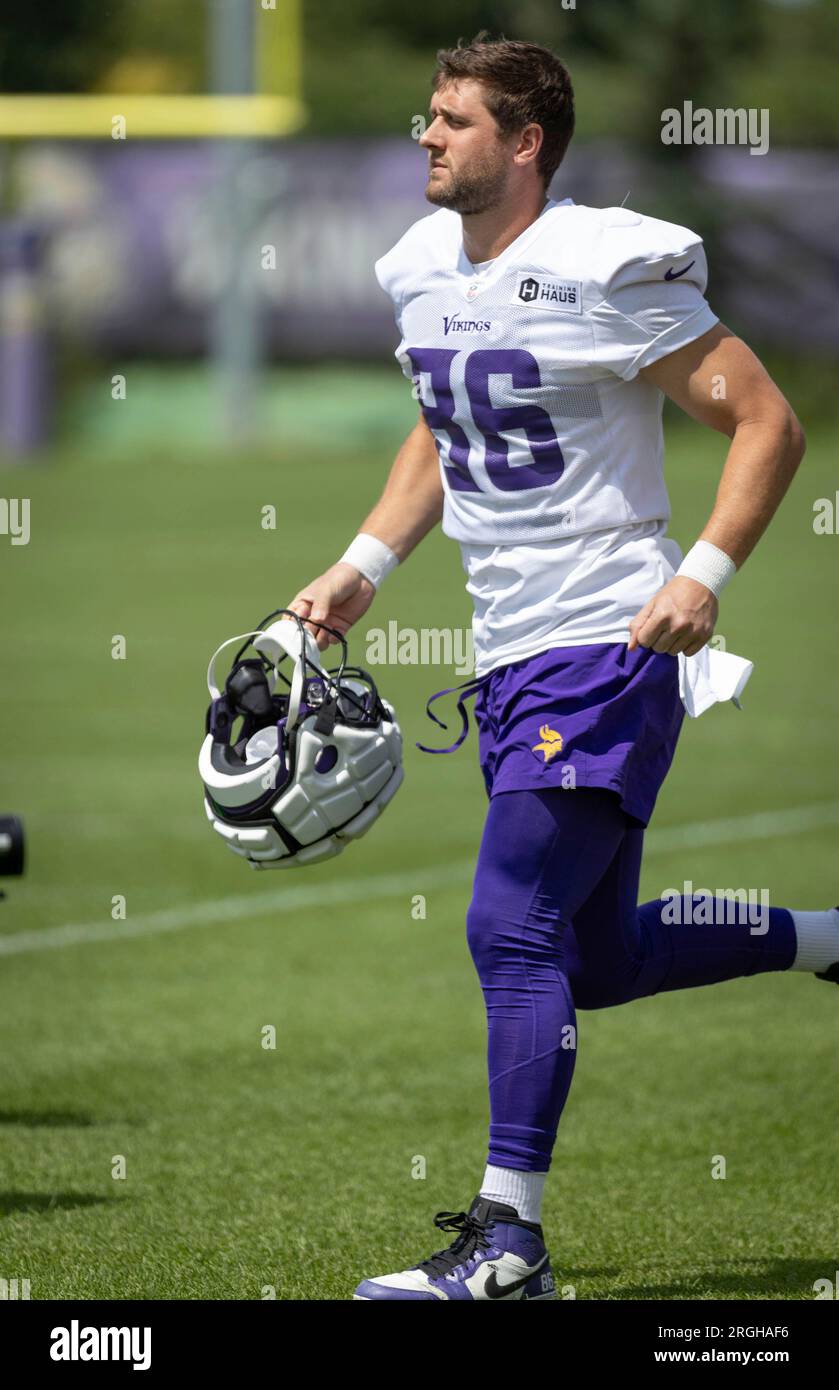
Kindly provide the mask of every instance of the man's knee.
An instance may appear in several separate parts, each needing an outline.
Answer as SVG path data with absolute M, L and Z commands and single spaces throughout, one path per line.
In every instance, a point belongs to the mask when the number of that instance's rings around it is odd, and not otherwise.
M 493 891 L 476 889 L 466 915 L 467 942 L 479 976 L 484 980 L 503 974 L 507 978 L 520 978 L 524 981 L 542 979 L 546 973 L 563 969 L 563 937 L 565 928 L 559 913 L 545 914 L 528 908 L 527 900 L 516 894 L 505 894 L 496 887 Z
M 473 896 L 466 914 L 466 933 L 467 943 L 479 976 L 487 972 L 498 957 L 501 944 L 497 918 L 486 895 L 476 892 Z

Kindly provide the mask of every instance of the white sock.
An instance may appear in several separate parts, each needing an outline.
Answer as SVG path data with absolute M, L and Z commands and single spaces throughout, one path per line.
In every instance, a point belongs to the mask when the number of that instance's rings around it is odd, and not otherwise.
M 543 1172 L 521 1171 L 487 1165 L 480 1192 L 480 1196 L 512 1206 L 522 1220 L 539 1224 L 541 1218 L 541 1207 L 543 1190 L 547 1174 Z
M 839 961 L 839 908 L 820 912 L 790 910 L 795 926 L 797 941 L 797 953 L 791 969 L 812 972 L 825 970 L 831 965 Z

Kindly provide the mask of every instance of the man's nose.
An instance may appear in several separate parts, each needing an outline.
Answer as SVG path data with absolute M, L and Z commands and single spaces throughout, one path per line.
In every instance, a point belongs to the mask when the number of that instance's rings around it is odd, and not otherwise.
M 436 118 L 427 127 L 419 139 L 418 143 L 425 148 L 442 148 L 443 144 L 441 137 L 441 129 Z

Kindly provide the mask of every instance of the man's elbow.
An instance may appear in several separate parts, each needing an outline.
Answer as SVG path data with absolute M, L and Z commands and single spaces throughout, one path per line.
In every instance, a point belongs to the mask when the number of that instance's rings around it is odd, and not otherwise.
M 778 457 L 789 464 L 792 473 L 798 468 L 806 449 L 806 437 L 800 421 L 789 403 L 778 392 L 773 400 L 765 403 L 763 408 L 755 408 L 736 422 L 732 436 L 740 427 L 759 428 L 764 435 L 767 445 L 772 448 Z
M 792 408 L 786 401 L 780 401 L 771 411 L 767 411 L 763 418 L 764 427 L 772 441 L 777 457 L 788 466 L 791 475 L 796 471 L 804 455 L 806 447 L 806 439 L 802 425 Z
M 784 452 L 793 469 L 797 469 L 803 458 L 806 448 L 806 437 L 800 421 L 791 407 L 787 407 L 783 423 L 783 430 Z

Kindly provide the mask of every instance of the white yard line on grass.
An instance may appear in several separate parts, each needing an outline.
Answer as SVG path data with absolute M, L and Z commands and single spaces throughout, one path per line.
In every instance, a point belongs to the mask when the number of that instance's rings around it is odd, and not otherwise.
M 701 847 L 752 840 L 765 839 L 787 834 L 793 834 L 839 824 L 839 801 L 808 806 L 705 821 L 648 832 L 645 838 L 645 853 L 667 852 L 686 847 Z
M 0 957 L 83 944 L 109 942 L 257 918 L 270 913 L 285 913 L 393 897 L 469 883 L 475 866 L 471 860 L 438 867 L 430 873 L 421 867 L 395 874 L 324 884 L 291 883 L 268 892 L 254 892 L 143 914 L 118 924 L 107 920 L 43 928 L 0 936 Z M 683 849 L 758 840 L 839 824 L 839 801 L 783 810 L 704 821 L 646 832 L 645 854 L 664 854 Z M 287 875 L 300 872 L 288 870 L 275 872 Z

